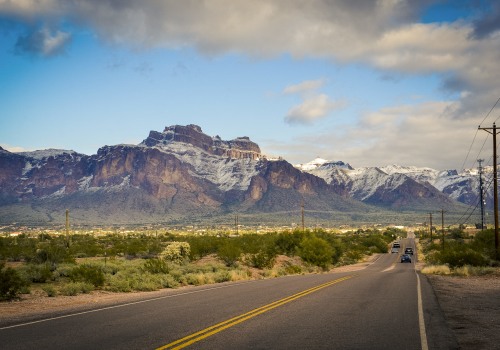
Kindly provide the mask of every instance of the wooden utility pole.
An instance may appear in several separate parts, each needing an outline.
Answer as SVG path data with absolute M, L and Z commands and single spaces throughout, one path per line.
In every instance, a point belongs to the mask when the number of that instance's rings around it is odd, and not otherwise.
M 482 165 L 483 159 L 478 159 L 479 167 L 478 166 L 479 174 L 479 189 L 480 197 L 481 217 L 481 230 L 484 230 L 484 200 L 483 195 L 484 197 L 483 184 L 482 178 L 483 170 Z
M 498 211 L 498 181 L 497 158 L 497 146 L 496 142 L 497 128 L 494 122 L 492 128 L 483 128 L 479 127 L 478 130 L 484 130 L 489 133 L 493 135 L 493 175 L 494 185 L 493 183 L 494 189 L 494 214 L 495 236 L 495 256 L 497 260 L 500 258 L 499 249 L 499 232 L 498 228 L 499 224 Z
M 444 211 L 445 213 L 444 209 L 441 209 L 441 213 L 442 225 L 442 250 L 446 249 L 445 248 L 445 244 L 444 227 Z

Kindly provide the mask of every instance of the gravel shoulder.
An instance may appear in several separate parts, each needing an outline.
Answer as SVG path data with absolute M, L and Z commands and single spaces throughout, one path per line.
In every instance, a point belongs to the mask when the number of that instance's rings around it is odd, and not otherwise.
M 449 327 L 455 335 L 461 349 L 500 349 L 500 271 L 495 274 L 482 276 L 461 277 L 453 276 L 426 275 L 432 286 Z

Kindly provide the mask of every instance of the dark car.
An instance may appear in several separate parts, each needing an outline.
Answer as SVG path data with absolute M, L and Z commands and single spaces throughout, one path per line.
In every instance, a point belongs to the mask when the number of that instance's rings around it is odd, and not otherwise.
M 401 257 L 401 263 L 407 263 L 405 262 L 411 263 L 411 257 L 407 254 L 403 254 Z
M 404 254 L 413 255 L 413 248 L 412 248 L 408 247 L 410 248 L 405 248 Z

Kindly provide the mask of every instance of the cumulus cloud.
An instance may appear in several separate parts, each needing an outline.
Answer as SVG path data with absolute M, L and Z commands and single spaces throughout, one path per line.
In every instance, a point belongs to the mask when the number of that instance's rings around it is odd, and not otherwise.
M 288 112 L 284 119 L 286 123 L 293 125 L 296 124 L 311 124 L 320 119 L 327 117 L 331 111 L 342 108 L 344 106 L 344 102 L 336 101 L 331 100 L 328 95 L 317 91 L 326 84 L 326 79 L 317 79 L 315 80 L 308 80 L 297 84 L 289 85 L 283 89 L 283 94 L 287 95 L 294 94 L 298 94 L 303 100 L 300 104 L 291 108 Z
M 299 94 L 307 93 L 313 91 L 314 91 L 320 88 L 325 84 L 325 80 L 323 79 L 320 79 L 316 80 L 310 80 L 302 82 L 298 84 L 290 85 L 285 88 L 283 92 L 285 94 L 292 94 L 301 93 Z
M 319 94 L 319 95 L 306 98 L 301 104 L 290 109 L 285 118 L 285 122 L 292 124 L 310 124 L 317 120 L 321 119 L 327 116 L 330 112 L 343 106 L 342 103 L 333 101 L 325 94 Z
M 323 133 L 311 135 L 305 134 L 294 139 L 293 144 L 275 143 L 270 139 L 263 147 L 279 151 L 281 156 L 293 163 L 303 163 L 312 160 L 310 155 L 317 155 L 325 159 L 346 161 L 355 167 L 372 166 L 381 166 L 393 164 L 412 166 L 432 167 L 439 170 L 452 169 L 460 170 L 460 166 L 475 167 L 477 157 L 491 159 L 491 147 L 481 148 L 488 135 L 479 133 L 468 160 L 464 143 L 472 142 L 474 135 L 470 120 L 450 118 L 450 114 L 461 106 L 457 101 L 432 101 L 414 105 L 400 105 L 384 108 L 364 114 L 357 123 L 337 126 L 333 129 L 325 129 Z M 482 115 L 475 118 L 477 126 L 481 121 Z M 450 135 L 450 130 L 453 136 L 444 138 L 444 135 Z
M 339 0 L 335 1 L 323 0 L 308 1 L 298 0 L 258 0 L 250 1 L 216 0 L 207 1 L 195 0 L 121 0 L 81 0 L 77 1 L 55 0 L 0 0 L 0 16 L 6 16 L 30 27 L 35 23 L 70 23 L 77 27 L 90 27 L 100 38 L 109 42 L 144 49 L 155 47 L 171 48 L 190 47 L 208 55 L 238 53 L 263 58 L 288 54 L 295 58 L 313 57 L 332 60 L 337 63 L 359 63 L 370 66 L 388 75 L 433 75 L 441 79 L 443 89 L 458 97 L 456 101 L 409 107 L 409 111 L 385 109 L 363 117 L 363 123 L 372 123 L 373 128 L 363 131 L 369 133 L 379 129 L 381 136 L 370 134 L 361 142 L 377 147 L 353 149 L 349 155 L 355 157 L 362 152 L 383 153 L 390 150 L 389 140 L 417 158 L 409 143 L 418 131 L 430 138 L 426 130 L 417 128 L 419 120 L 434 126 L 433 130 L 449 131 L 452 126 L 461 130 L 466 120 L 475 120 L 483 114 L 500 95 L 498 62 L 500 62 L 500 5 L 493 1 L 489 12 L 478 13 L 474 19 L 466 19 L 450 23 L 417 23 L 421 11 L 433 1 L 390 0 L 366 1 Z M 313 80 L 286 87 L 283 94 L 300 94 L 302 102 L 289 110 L 285 118 L 288 123 L 310 123 L 325 117 L 340 105 L 326 95 L 316 92 L 325 85 L 323 80 Z M 68 37 L 62 29 L 49 32 L 25 34 L 18 42 L 19 49 L 27 52 L 56 53 Z M 415 133 L 406 138 L 404 125 L 413 127 Z M 440 145 L 436 142 L 422 144 L 422 148 Z M 395 118 L 393 123 L 383 122 L 386 118 Z M 436 120 L 436 115 L 445 115 L 444 119 Z M 447 144 L 453 145 L 454 140 L 447 140 Z M 459 152 L 452 146 L 450 152 Z
M 259 57 L 268 57 L 287 53 L 295 57 L 318 57 L 327 58 L 340 62 L 359 62 L 369 64 L 383 71 L 410 74 L 443 74 L 452 75 L 466 84 L 469 90 L 496 85 L 500 77 L 500 71 L 491 66 L 499 61 L 500 35 L 495 35 L 499 27 L 500 5 L 493 3 L 491 11 L 476 18 L 475 22 L 458 21 L 454 23 L 417 23 L 418 16 L 431 1 L 388 0 L 370 1 L 339 0 L 335 1 L 319 0 L 305 2 L 301 0 L 258 0 L 252 1 L 214 0 L 209 2 L 198 0 L 152 0 L 148 1 L 128 0 L 81 0 L 77 1 L 53 0 L 0 0 L 0 15 L 13 17 L 30 25 L 34 22 L 57 23 L 64 21 L 80 26 L 91 28 L 104 40 L 137 48 L 163 47 L 172 48 L 188 46 L 210 55 L 236 52 Z M 66 33 L 59 31 L 51 34 L 36 32 L 19 39 L 19 48 L 38 50 L 31 42 L 38 36 L 43 44 L 37 48 L 49 48 L 49 37 L 57 48 L 67 37 Z M 500 93 L 498 86 L 495 93 Z
M 65 47 L 71 39 L 71 35 L 68 33 L 60 31 L 51 31 L 46 27 L 42 27 L 44 28 L 31 30 L 26 34 L 19 37 L 15 45 L 15 52 L 18 54 L 27 54 L 46 57 L 58 55 L 63 52 Z

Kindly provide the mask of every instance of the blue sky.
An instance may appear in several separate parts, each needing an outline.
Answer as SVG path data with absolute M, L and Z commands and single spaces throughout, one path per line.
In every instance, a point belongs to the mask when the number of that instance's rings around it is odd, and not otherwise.
M 489 160 L 491 147 L 480 148 L 489 134 L 477 131 L 477 126 L 490 126 L 500 115 L 499 105 L 485 118 L 500 96 L 500 4 L 495 1 L 413 1 L 393 0 L 371 1 L 303 1 L 165 0 L 134 1 L 92 0 L 71 1 L 55 0 L 0 0 L 0 146 L 11 151 L 57 148 L 68 149 L 91 155 L 101 146 L 125 143 L 139 144 L 151 130 L 162 131 L 165 126 L 197 124 L 210 136 L 218 135 L 227 140 L 246 135 L 259 144 L 264 154 L 283 157 L 293 164 L 307 162 L 317 157 L 348 162 L 355 167 L 396 164 L 449 169 L 474 166 L 478 156 Z

